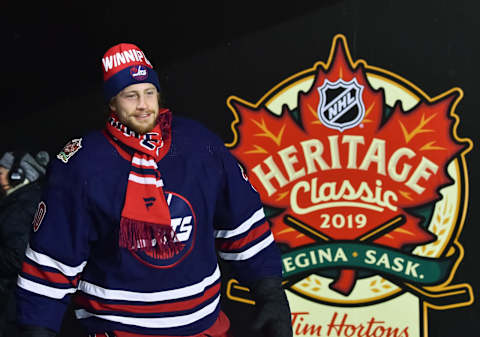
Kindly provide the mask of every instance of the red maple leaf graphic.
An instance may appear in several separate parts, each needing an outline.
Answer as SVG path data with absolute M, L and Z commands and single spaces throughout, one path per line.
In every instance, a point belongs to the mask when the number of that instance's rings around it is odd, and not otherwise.
M 446 171 L 447 165 L 466 145 L 454 141 L 452 137 L 453 120 L 449 115 L 458 96 L 455 91 L 432 102 L 422 101 L 408 111 L 404 111 L 399 102 L 391 109 L 386 104 L 383 89 L 374 90 L 368 81 L 364 62 L 353 63 L 342 40 L 338 38 L 328 64 L 319 63 L 316 67 L 312 86 L 308 91 L 298 93 L 297 109 L 291 112 L 285 104 L 281 116 L 274 115 L 263 104 L 257 107 L 234 98 L 229 101 L 239 119 L 233 128 L 241 136 L 231 150 L 247 169 L 250 180 L 260 194 L 264 204 L 290 214 L 329 240 L 361 240 L 376 230 L 401 218 L 402 224 L 374 238 L 373 243 L 397 249 L 425 244 L 434 240 L 435 236 L 421 226 L 422 219 L 411 214 L 409 210 L 441 199 L 440 189 L 451 182 Z M 284 222 L 284 218 L 277 216 L 270 219 L 276 240 L 288 244 L 291 248 L 313 243 L 315 239 L 297 231 Z M 333 288 L 345 294 L 351 291 L 355 280 L 354 273 L 346 271 Z M 341 115 L 340 109 L 351 111 Z M 356 118 L 360 121 L 350 124 Z

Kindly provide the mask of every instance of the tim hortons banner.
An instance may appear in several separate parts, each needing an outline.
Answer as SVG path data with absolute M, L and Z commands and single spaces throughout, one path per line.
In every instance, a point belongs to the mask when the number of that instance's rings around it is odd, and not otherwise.
M 234 96 L 228 97 L 227 104 L 236 118 L 232 124 L 233 142 L 227 145 L 243 167 L 255 189 L 259 192 L 276 240 L 282 251 L 284 285 L 292 311 L 292 325 L 295 336 L 364 337 L 428 337 L 428 310 L 445 310 L 473 304 L 473 293 L 470 284 L 452 284 L 452 279 L 465 253 L 458 239 L 464 225 L 468 202 L 468 178 L 465 156 L 472 148 L 472 141 L 457 135 L 456 128 L 460 121 L 454 109 L 464 94 L 460 88 L 454 88 L 432 98 L 412 83 L 391 71 L 372 66 L 363 60 L 352 60 L 345 36 L 336 35 L 326 62 L 317 62 L 312 68 L 303 70 L 284 80 L 270 90 L 255 104 Z M 247 289 L 234 279 L 229 279 L 226 296 L 233 301 L 253 303 Z

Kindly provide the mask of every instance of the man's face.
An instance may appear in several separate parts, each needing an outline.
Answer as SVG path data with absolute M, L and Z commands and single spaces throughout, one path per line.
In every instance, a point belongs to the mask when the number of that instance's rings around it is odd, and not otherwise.
M 9 170 L 2 166 L 0 166 L 0 195 L 4 194 L 10 187 L 8 179 L 8 176 Z
M 158 91 L 154 85 L 150 83 L 138 83 L 127 87 L 117 94 L 110 104 L 111 110 L 116 113 L 120 121 L 131 129 L 141 134 L 144 134 L 152 130 L 156 123 L 159 111 Z

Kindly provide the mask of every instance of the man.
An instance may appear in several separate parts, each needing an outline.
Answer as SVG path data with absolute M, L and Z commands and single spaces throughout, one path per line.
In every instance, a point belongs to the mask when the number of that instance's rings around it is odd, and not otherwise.
M 15 311 L 14 290 L 17 277 L 20 270 L 24 252 L 28 242 L 32 221 L 41 196 L 41 178 L 44 176 L 49 157 L 47 152 L 42 151 L 37 154 L 36 158 L 27 153 L 6 152 L 0 158 L 0 336 L 15 336 Z
M 220 273 L 216 254 L 231 263 L 242 282 L 250 286 L 259 311 L 255 325 L 267 337 L 292 336 L 289 307 L 281 285 L 280 256 L 265 218 L 259 197 L 242 172 L 241 168 L 219 139 L 198 123 L 177 117 L 172 120 L 170 111 L 159 103 L 160 87 L 157 74 L 143 52 L 133 44 L 119 44 L 109 49 L 102 59 L 105 97 L 111 111 L 105 130 L 72 140 L 59 154 L 49 170 L 47 186 L 42 199 L 47 209 L 26 251 L 25 263 L 18 279 L 18 320 L 22 328 L 22 336 L 54 336 L 59 329 L 65 309 L 73 293 L 76 317 L 90 336 L 113 336 L 122 337 L 145 336 L 228 336 L 229 321 L 220 309 Z

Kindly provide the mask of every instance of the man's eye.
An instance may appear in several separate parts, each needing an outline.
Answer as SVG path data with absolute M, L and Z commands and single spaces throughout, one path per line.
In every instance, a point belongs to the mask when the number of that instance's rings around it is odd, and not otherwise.
M 154 91 L 151 91 L 147 92 L 147 95 L 153 95 L 154 93 Z

